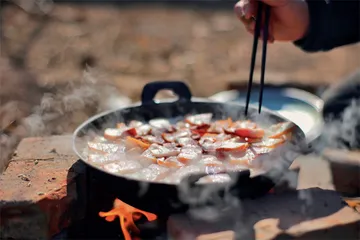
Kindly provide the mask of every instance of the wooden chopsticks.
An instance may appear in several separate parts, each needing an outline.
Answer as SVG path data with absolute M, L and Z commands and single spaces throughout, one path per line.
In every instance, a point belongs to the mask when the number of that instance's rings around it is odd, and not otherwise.
M 262 52 L 261 67 L 260 89 L 259 96 L 259 103 L 258 112 L 261 113 L 261 109 L 262 105 L 263 97 L 264 79 L 265 75 L 266 60 L 267 46 L 269 31 L 270 7 L 259 1 L 258 4 L 257 15 L 255 21 L 255 28 L 253 44 L 251 59 L 250 72 L 248 85 L 246 101 L 245 110 L 245 116 L 248 112 L 248 108 L 250 100 L 251 92 L 252 88 L 253 76 L 255 65 L 257 50 L 258 42 L 261 32 L 261 28 L 263 28 L 263 36 L 262 34 L 263 44 Z M 263 26 L 262 22 L 263 13 L 265 18 Z

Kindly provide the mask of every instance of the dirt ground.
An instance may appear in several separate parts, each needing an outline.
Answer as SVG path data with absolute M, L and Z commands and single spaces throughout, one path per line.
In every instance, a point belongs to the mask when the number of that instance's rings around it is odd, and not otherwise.
M 204 97 L 225 90 L 230 81 L 246 82 L 248 78 L 252 40 L 235 17 L 231 6 L 223 8 L 206 8 L 190 6 L 165 7 L 158 4 L 138 5 L 134 6 L 124 5 L 55 4 L 47 15 L 30 13 L 15 5 L 7 5 L 1 9 L 1 20 L 2 26 L 1 39 L 0 80 L 0 122 L 2 128 L 15 119 L 20 119 L 30 114 L 33 107 L 39 104 L 45 92 L 81 80 L 86 66 L 94 67 L 102 78 L 115 85 L 119 91 L 134 100 L 138 100 L 143 86 L 150 81 L 176 79 L 188 82 L 194 95 Z M 300 82 L 307 84 L 328 84 L 338 81 L 359 67 L 360 46 L 348 46 L 326 53 L 307 54 L 290 44 L 278 43 L 268 47 L 268 55 L 266 81 L 273 83 Z M 9 145 L 5 137 L 0 143 L 13 149 L 18 138 Z M 75 121 L 74 126 L 80 123 Z
M 97 6 L 83 5 L 56 5 L 49 18 L 35 17 L 16 7 L 7 7 L 2 14 L 4 42 L 2 48 L 2 56 L 10 55 L 25 58 L 25 68 L 35 75 L 36 81 L 42 85 L 47 84 L 54 85 L 66 82 L 79 80 L 86 63 L 100 70 L 125 93 L 134 99 L 138 99 L 142 87 L 146 82 L 159 79 L 180 79 L 190 82 L 194 95 L 201 96 L 208 96 L 225 89 L 228 81 L 246 81 L 248 74 L 252 37 L 247 34 L 235 17 L 231 8 L 218 10 L 184 7 L 136 6 Z M 278 43 L 269 47 L 266 81 L 278 83 L 292 81 L 307 83 L 331 83 L 350 73 L 359 66 L 359 46 L 349 46 L 327 53 L 308 54 L 302 52 L 291 44 Z

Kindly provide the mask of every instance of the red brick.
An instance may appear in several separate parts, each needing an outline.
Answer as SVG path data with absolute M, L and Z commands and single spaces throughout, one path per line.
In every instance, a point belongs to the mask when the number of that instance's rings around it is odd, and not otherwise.
M 77 169 L 71 169 L 72 165 L 76 162 L 77 158 L 71 148 L 71 136 L 53 136 L 44 138 L 29 138 L 25 139 L 20 143 L 15 156 L 10 163 L 7 169 L 0 177 L 0 217 L 1 215 L 0 227 L 1 237 L 12 237 L 16 239 L 32 239 L 28 236 L 31 236 L 40 238 L 52 236 L 68 225 L 69 221 L 69 210 L 71 203 L 77 198 L 75 178 L 82 172 Z
M 27 138 L 21 141 L 16 149 L 15 154 L 12 160 L 14 161 L 21 160 L 33 160 L 36 158 L 40 160 L 50 160 L 56 156 L 75 156 L 72 147 L 72 135 L 66 135 L 64 136 L 37 137 Z

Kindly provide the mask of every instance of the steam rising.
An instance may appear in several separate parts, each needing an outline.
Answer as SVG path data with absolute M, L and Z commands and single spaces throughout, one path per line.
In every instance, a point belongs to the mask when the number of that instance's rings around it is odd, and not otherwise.
M 40 105 L 34 108 L 33 114 L 23 120 L 24 125 L 27 127 L 31 136 L 39 135 L 62 134 L 72 125 L 78 124 L 78 119 L 85 120 L 90 116 L 95 114 L 100 111 L 111 109 L 115 107 L 122 107 L 129 104 L 130 100 L 121 96 L 114 86 L 107 85 L 103 85 L 103 81 L 99 82 L 89 70 L 84 72 L 84 77 L 79 85 L 73 85 L 68 87 L 68 90 L 58 92 L 54 94 L 46 94 L 45 93 Z M 118 99 L 118 102 L 109 104 L 109 99 Z
M 190 205 L 188 213 L 193 219 L 197 219 L 201 221 L 214 222 L 225 217 L 231 216 L 232 220 L 227 228 L 234 231 L 237 238 L 249 236 L 249 227 L 244 215 L 243 203 L 232 189 L 242 190 L 235 187 L 244 180 L 240 174 L 232 174 L 232 182 L 225 184 L 214 184 L 202 186 L 192 183 L 196 182 L 190 177 L 186 179 L 178 186 L 179 198 L 181 201 Z M 297 185 L 297 175 L 292 174 L 288 169 L 294 159 L 300 155 L 303 149 L 301 142 L 289 143 L 275 150 L 270 154 L 257 159 L 257 164 L 261 165 L 263 169 L 274 169 L 266 176 L 277 182 L 281 181 L 286 182 L 288 187 L 296 189 Z M 254 113 L 248 117 L 251 119 L 256 119 L 255 121 L 264 125 L 270 125 L 276 121 L 264 115 L 259 115 Z M 299 192 L 299 198 L 304 200 L 306 203 L 311 202 L 312 196 L 306 192 Z M 235 115 L 244 113 L 232 113 Z
M 7 164 L 7 156 L 12 148 L 22 137 L 37 136 L 43 136 L 55 134 L 63 134 L 77 126 L 81 122 L 101 111 L 122 107 L 130 104 L 130 100 L 119 93 L 115 87 L 107 83 L 93 72 L 88 70 L 84 72 L 84 77 L 79 84 L 70 84 L 66 88 L 53 93 L 45 93 L 40 104 L 33 109 L 32 114 L 21 120 L 15 134 L 10 136 L 0 134 L 0 173 Z M 240 236 L 244 235 L 247 227 L 243 218 L 243 203 L 229 191 L 239 179 L 233 179 L 227 186 L 219 184 L 210 185 L 203 188 L 192 185 L 185 181 L 178 186 L 180 200 L 192 206 L 188 212 L 193 218 L 208 221 L 215 221 L 225 215 L 233 217 L 233 230 Z M 313 147 L 316 154 L 321 154 L 326 147 L 347 149 L 358 147 L 360 143 L 360 138 L 357 134 L 360 127 L 360 100 L 354 100 L 350 106 L 346 108 L 341 119 L 331 121 L 327 123 L 322 137 Z M 274 166 L 278 173 L 285 172 L 284 181 L 288 182 L 290 188 L 297 188 L 297 178 L 287 171 L 289 164 L 302 152 L 301 148 L 288 144 L 285 148 L 277 150 L 271 159 L 265 157 L 262 161 Z M 12 0 L 26 11 L 48 13 L 52 8 L 52 1 L 48 0 Z M 313 201 L 310 191 L 299 191 L 299 198 L 305 201 L 306 205 L 311 205 Z M 143 196 L 148 188 L 148 183 L 143 182 L 140 186 L 139 198 Z M 256 122 L 262 121 L 270 124 L 274 123 L 269 118 L 259 119 L 258 114 L 252 114 Z M 228 117 L 226 109 L 218 108 L 221 118 Z M 233 112 L 233 117 L 241 117 L 241 113 Z M 178 111 L 182 111 L 180 105 Z
M 13 149 L 21 138 L 33 136 L 44 136 L 71 133 L 79 124 L 98 112 L 126 106 L 131 103 L 130 99 L 122 95 L 117 88 L 109 83 L 95 71 L 91 69 L 87 69 L 84 73 L 84 78 L 78 83 L 70 83 L 64 88 L 57 89 L 55 93 L 45 93 L 39 105 L 34 107 L 32 113 L 28 116 L 20 120 L 17 127 L 11 135 L 1 135 L 1 148 L 0 171 L 4 169 L 9 160 L 9 154 Z
M 351 149 L 357 149 L 360 145 L 360 138 L 358 134 L 360 129 L 360 99 L 353 99 L 350 105 L 345 109 L 343 113 L 342 118 L 338 119 L 334 119 L 328 122 L 325 127 L 326 131 L 324 131 L 321 140 L 315 146 L 316 152 L 321 153 L 326 148 Z
M 218 186 L 208 186 L 202 189 L 192 186 L 184 182 L 179 187 L 179 198 L 192 206 L 188 213 L 192 218 L 207 221 L 214 221 L 227 214 L 235 215 L 232 229 L 238 237 L 247 235 L 245 227 L 240 227 L 246 225 L 246 220 L 242 219 L 243 207 L 243 203 L 235 196 L 233 196 L 229 190 L 231 186 L 224 187 Z M 341 118 L 328 121 L 323 128 L 326 129 L 318 141 L 313 144 L 313 153 L 320 155 L 327 148 L 353 149 L 360 145 L 358 133 L 360 126 L 360 100 L 352 100 L 351 105 L 345 109 Z M 302 153 L 303 146 L 289 145 L 284 148 L 280 149 L 276 153 L 272 155 L 272 160 L 265 156 L 263 160 L 276 168 L 278 173 L 282 172 L 284 175 L 281 181 L 286 184 L 289 189 L 297 189 L 297 174 L 289 171 L 288 166 L 294 159 Z M 305 203 L 301 206 L 301 210 L 304 215 L 309 215 L 309 210 L 314 201 L 311 191 L 299 190 L 298 195 L 299 199 Z M 237 180 L 234 180 L 231 184 L 236 184 Z M 201 203 L 212 203 L 206 204 L 201 205 Z

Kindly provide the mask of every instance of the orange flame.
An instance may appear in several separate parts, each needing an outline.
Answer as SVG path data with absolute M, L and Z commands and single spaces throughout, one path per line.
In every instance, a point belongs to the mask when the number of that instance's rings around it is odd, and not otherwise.
M 104 217 L 106 221 L 111 222 L 115 220 L 116 216 L 118 216 L 120 220 L 120 226 L 124 235 L 125 239 L 125 240 L 129 240 L 133 239 L 131 238 L 129 230 L 131 230 L 137 234 L 141 231 L 135 226 L 134 219 L 135 221 L 140 219 L 142 214 L 146 217 L 148 221 L 153 221 L 157 219 L 157 215 L 137 209 L 129 205 L 118 199 L 115 199 L 113 206 L 113 209 L 107 212 L 99 212 L 99 216 Z

